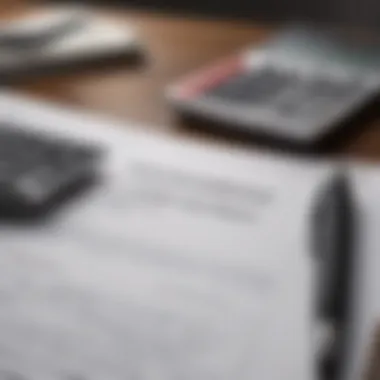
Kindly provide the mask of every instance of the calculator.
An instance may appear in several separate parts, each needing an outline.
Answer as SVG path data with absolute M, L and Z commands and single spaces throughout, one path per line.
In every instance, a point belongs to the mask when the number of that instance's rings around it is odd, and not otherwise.
M 85 144 L 77 141 L 58 138 L 48 133 L 29 132 L 20 126 L 9 123 L 0 123 L 0 218 L 35 219 L 49 215 L 60 206 L 64 204 L 75 195 L 78 195 L 97 180 L 103 150 L 98 146 Z
M 352 120 L 375 102 L 379 89 L 379 78 L 376 65 L 380 63 L 380 43 L 356 50 L 343 40 L 329 34 L 306 28 L 296 28 L 285 31 L 262 45 L 239 53 L 188 76 L 169 87 L 167 94 L 170 104 L 183 116 L 193 120 L 203 120 L 202 127 L 213 126 L 213 131 L 230 130 L 248 135 L 269 137 L 269 141 L 286 141 L 295 145 L 309 148 L 321 146 L 339 132 L 343 133 Z

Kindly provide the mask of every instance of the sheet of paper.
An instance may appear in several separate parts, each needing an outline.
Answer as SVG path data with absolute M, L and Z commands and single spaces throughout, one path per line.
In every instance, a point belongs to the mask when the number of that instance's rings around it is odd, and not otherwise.
M 178 143 L 161 138 L 124 131 L 118 122 L 106 123 L 96 118 L 4 94 L 0 98 L 0 119 L 24 124 L 37 119 L 38 123 L 29 127 L 100 142 L 108 148 L 103 181 L 92 193 L 70 205 L 46 225 L 31 227 L 1 226 L 0 231 L 0 373 L 16 373 L 29 379 L 154 380 L 185 379 L 298 380 L 313 379 L 314 371 L 312 340 L 313 312 L 313 257 L 309 244 L 311 207 L 329 171 L 326 166 L 284 158 Z

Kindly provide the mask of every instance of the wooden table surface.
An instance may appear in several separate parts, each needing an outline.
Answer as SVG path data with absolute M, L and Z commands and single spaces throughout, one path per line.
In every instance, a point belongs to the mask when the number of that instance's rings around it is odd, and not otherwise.
M 242 23 L 241 21 L 222 21 L 199 19 L 122 10 L 105 12 L 121 21 L 136 26 L 142 41 L 148 50 L 148 59 L 144 65 L 137 67 L 122 65 L 100 69 L 85 70 L 75 73 L 23 80 L 15 88 L 44 98 L 82 107 L 126 120 L 135 122 L 136 127 L 176 135 L 180 138 L 207 138 L 214 142 L 223 140 L 181 127 L 175 115 L 164 99 L 163 93 L 165 86 L 188 72 L 241 49 L 248 45 L 261 41 L 275 29 L 273 26 Z M 380 160 L 380 119 L 360 125 L 360 133 L 346 142 L 331 153 L 372 160 Z M 9 8 L 2 15 L 10 15 Z M 18 12 L 26 7 L 16 7 Z

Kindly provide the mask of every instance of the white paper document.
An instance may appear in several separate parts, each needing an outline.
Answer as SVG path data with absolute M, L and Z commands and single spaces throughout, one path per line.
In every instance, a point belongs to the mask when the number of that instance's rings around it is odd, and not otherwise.
M 11 120 L 17 124 L 98 142 L 105 147 L 107 152 L 101 184 L 83 197 L 70 204 L 44 225 L 32 227 L 0 225 L 0 379 L 16 374 L 28 380 L 61 379 L 101 380 L 175 380 L 253 380 L 313 380 L 315 372 L 312 342 L 314 278 L 309 226 L 312 206 L 329 171 L 324 165 L 308 162 L 300 163 L 290 159 L 181 143 L 128 131 L 116 122 L 105 122 L 95 118 L 6 94 L 0 96 L 0 120 Z

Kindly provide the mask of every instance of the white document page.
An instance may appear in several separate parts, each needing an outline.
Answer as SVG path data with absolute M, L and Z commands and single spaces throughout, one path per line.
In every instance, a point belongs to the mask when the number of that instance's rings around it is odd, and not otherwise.
M 35 128 L 98 142 L 109 150 L 101 184 L 90 193 L 70 204 L 46 224 L 32 228 L 3 224 L 0 229 L 0 373 L 16 373 L 30 380 L 55 379 L 121 380 L 130 379 L 155 380 L 184 379 L 195 380 L 253 380 L 309 380 L 315 377 L 311 331 L 314 324 L 313 287 L 313 257 L 309 244 L 311 207 L 329 171 L 325 166 L 308 162 L 300 163 L 291 159 L 181 143 L 132 132 L 116 122 L 104 122 L 99 119 L 5 94 L 0 97 L 0 118 Z

